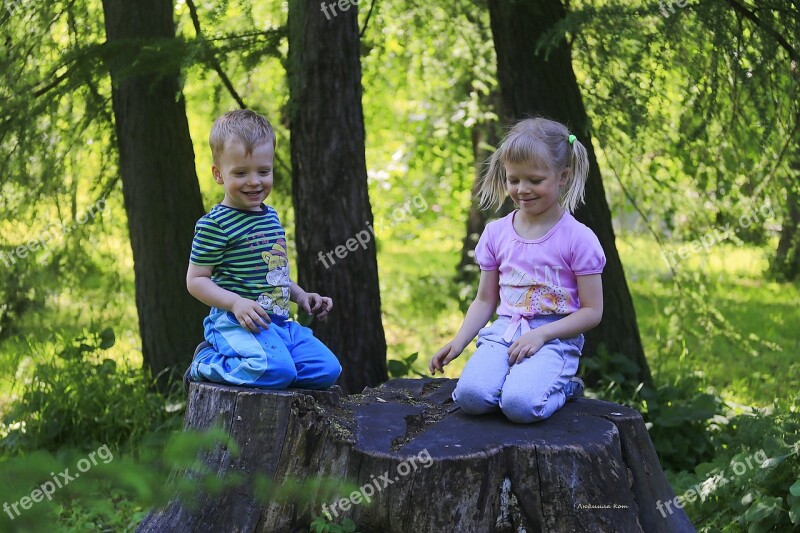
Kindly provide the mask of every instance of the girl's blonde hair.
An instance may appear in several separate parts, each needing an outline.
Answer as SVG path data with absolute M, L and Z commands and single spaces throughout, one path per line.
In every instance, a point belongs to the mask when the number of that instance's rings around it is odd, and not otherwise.
M 584 201 L 584 189 L 589 170 L 588 155 L 585 146 L 576 139 L 570 140 L 570 133 L 566 126 L 558 122 L 542 118 L 524 119 L 512 127 L 497 149 L 487 161 L 487 169 L 481 180 L 479 189 L 480 207 L 485 210 L 495 204 L 498 210 L 502 205 L 506 195 L 506 174 L 504 165 L 507 163 L 528 165 L 551 169 L 558 178 L 565 169 L 569 172 L 559 202 L 562 207 L 571 213 Z

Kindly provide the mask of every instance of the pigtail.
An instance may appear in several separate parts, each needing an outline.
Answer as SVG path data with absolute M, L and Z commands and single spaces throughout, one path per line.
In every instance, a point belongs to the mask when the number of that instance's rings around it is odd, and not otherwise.
M 565 187 L 566 191 L 563 195 L 561 203 L 562 207 L 572 214 L 584 201 L 585 193 L 585 185 L 587 180 L 589 168 L 589 163 L 587 150 L 583 144 L 575 138 L 571 143 L 570 152 L 570 163 L 568 173 L 568 177 Z
M 479 191 L 479 207 L 486 210 L 496 203 L 498 211 L 504 203 L 506 190 L 505 185 L 505 168 L 502 161 L 503 144 L 488 158 L 486 165 L 486 170 L 481 179 Z

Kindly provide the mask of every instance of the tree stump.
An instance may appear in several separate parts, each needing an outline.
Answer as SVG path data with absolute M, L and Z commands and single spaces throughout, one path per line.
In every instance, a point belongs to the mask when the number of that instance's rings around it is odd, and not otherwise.
M 264 503 L 233 491 L 201 501 L 197 511 L 190 511 L 177 500 L 147 516 L 136 531 L 192 531 L 287 532 L 306 531 L 314 517 L 327 514 L 336 521 L 351 517 L 362 533 L 546 531 L 585 532 L 680 532 L 695 531 L 682 509 L 671 508 L 672 513 L 660 511 L 656 503 L 674 499 L 640 414 L 617 404 L 584 398 L 570 402 L 546 421 L 528 425 L 513 424 L 500 414 L 467 417 L 450 399 L 457 380 L 439 379 L 395 379 L 358 395 L 344 396 L 335 391 L 269 391 L 192 382 L 184 429 L 202 430 L 219 421 L 241 447 L 237 457 L 221 449 L 204 457 L 205 464 L 218 473 L 266 474 L 276 483 L 293 478 L 299 480 L 317 476 L 349 478 L 361 491 L 312 503 Z

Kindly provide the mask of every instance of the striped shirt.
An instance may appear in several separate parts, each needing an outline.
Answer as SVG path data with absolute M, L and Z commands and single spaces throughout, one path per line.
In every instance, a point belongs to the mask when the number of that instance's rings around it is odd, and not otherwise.
M 245 211 L 217 204 L 197 222 L 191 249 L 190 264 L 212 267 L 212 280 L 216 285 L 246 298 L 258 301 L 268 313 L 289 317 L 289 299 L 291 283 L 286 245 L 285 233 L 274 208 L 262 204 L 262 211 Z

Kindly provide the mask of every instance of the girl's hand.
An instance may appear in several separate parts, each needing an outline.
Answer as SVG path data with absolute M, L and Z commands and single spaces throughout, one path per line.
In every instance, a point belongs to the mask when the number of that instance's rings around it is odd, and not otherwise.
M 548 340 L 534 329 L 519 337 L 508 349 L 509 359 L 509 365 L 511 365 L 522 362 L 524 359 L 534 355 Z
M 429 365 L 429 370 L 433 376 L 436 370 L 443 374 L 443 367 L 456 358 L 461 354 L 464 348 L 463 347 L 459 349 L 453 340 L 439 350 L 431 359 Z
M 260 328 L 268 329 L 271 320 L 266 312 L 258 302 L 245 298 L 239 297 L 234 303 L 231 309 L 237 320 L 242 327 L 254 333 L 258 332 Z
M 308 293 L 304 292 L 297 296 L 297 302 L 298 306 L 307 313 L 313 315 L 320 321 L 324 321 L 333 307 L 333 303 L 331 298 L 322 296 L 317 293 Z

